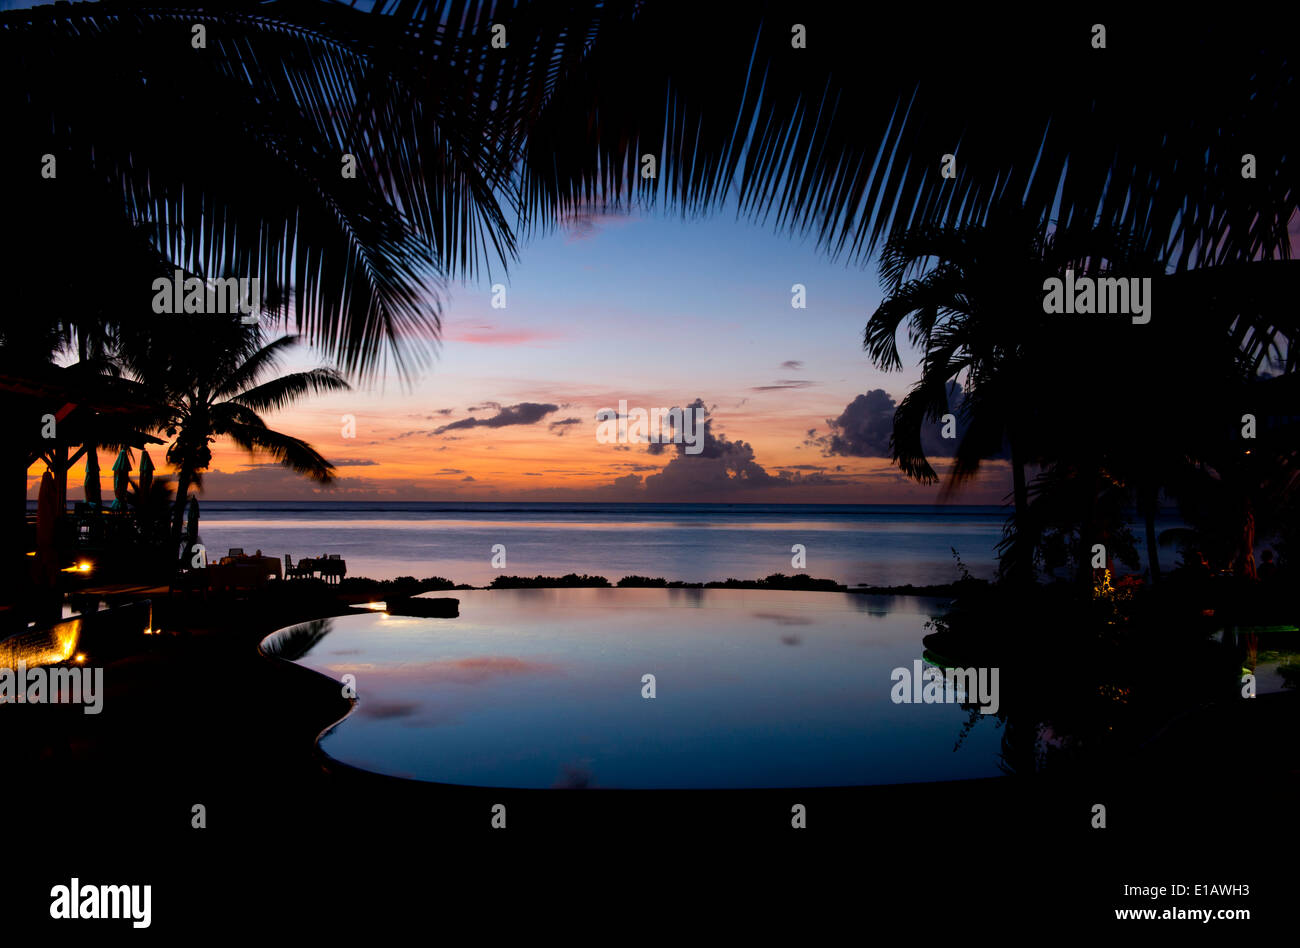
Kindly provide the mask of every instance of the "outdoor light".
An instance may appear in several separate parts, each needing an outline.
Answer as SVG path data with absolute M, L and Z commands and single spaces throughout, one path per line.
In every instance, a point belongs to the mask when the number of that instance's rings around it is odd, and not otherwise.
M 84 663 L 86 657 L 84 653 L 77 653 L 73 659 L 78 663 Z

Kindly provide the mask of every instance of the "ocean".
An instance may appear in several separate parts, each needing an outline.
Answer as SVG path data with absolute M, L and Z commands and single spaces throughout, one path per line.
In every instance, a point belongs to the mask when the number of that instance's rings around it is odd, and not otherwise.
M 200 538 L 214 557 L 234 547 L 292 559 L 336 553 L 346 559 L 348 575 L 379 579 L 440 576 L 458 583 L 485 585 L 498 575 L 560 575 L 573 572 L 601 575 L 613 582 L 629 574 L 693 582 L 760 578 L 773 573 L 805 573 L 851 585 L 939 584 L 954 581 L 961 576 L 953 550 L 974 577 L 991 578 L 996 567 L 995 547 L 1001 536 L 1005 509 L 997 506 L 608 504 L 584 503 L 285 502 L 201 501 Z M 796 564 L 794 547 L 803 547 L 804 565 Z

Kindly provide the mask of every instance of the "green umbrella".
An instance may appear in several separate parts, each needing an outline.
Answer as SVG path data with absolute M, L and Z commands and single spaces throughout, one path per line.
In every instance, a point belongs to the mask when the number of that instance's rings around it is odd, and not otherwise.
M 86 502 L 99 506 L 102 502 L 100 482 L 100 472 L 97 451 L 93 446 L 86 451 L 86 471 L 84 487 Z
M 146 449 L 142 449 L 139 471 L 138 484 L 138 501 L 142 506 L 147 504 L 151 489 L 153 474 L 155 469 Z
M 115 498 L 111 506 L 113 510 L 120 510 L 124 508 L 127 495 L 131 463 L 127 448 L 122 448 L 112 468 L 114 472 L 113 487 Z

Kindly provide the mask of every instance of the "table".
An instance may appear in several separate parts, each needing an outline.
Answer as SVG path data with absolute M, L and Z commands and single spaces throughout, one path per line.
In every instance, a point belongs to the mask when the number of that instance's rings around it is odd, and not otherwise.
M 302 558 L 295 566 L 295 570 L 300 571 L 305 574 L 313 576 L 318 573 L 328 582 L 332 579 L 339 580 L 346 576 L 346 560 L 326 557 L 318 557 L 314 558 Z
M 272 575 L 278 579 L 283 578 L 283 569 L 281 560 L 277 557 L 248 555 L 241 556 L 226 556 L 221 558 L 218 565 L 223 566 L 239 565 L 244 566 L 261 566 L 267 574 Z

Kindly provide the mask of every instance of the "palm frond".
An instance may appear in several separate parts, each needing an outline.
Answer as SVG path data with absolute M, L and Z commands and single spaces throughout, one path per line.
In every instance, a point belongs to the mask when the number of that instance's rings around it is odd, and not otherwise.
M 664 201 L 689 212 L 712 206 L 729 193 L 744 214 L 791 232 L 814 235 L 821 249 L 861 261 L 889 234 L 925 225 L 977 225 L 1003 203 L 1023 204 L 1067 232 L 1109 226 L 1134 233 L 1140 247 L 1179 266 L 1290 253 L 1286 229 L 1300 195 L 1281 117 L 1298 114 L 1294 59 L 1264 19 L 1244 16 L 1227 25 L 1128 8 L 1102 18 L 1059 7 L 1037 10 L 1014 31 L 979 9 L 945 11 L 941 30 L 925 7 L 870 8 L 767 2 L 692 4 L 630 2 L 602 7 L 592 52 L 571 69 L 529 121 L 521 190 L 527 218 L 547 223 L 581 208 Z M 1051 55 L 1054 69 L 1028 76 L 1024 66 L 1026 36 Z M 1240 141 L 1251 141 L 1261 168 L 1259 181 L 1242 180 Z M 863 56 L 865 36 L 888 37 L 889 57 Z M 642 154 L 657 155 L 660 174 L 653 180 L 635 174 Z M 1100 18 L 1109 29 L 1106 49 L 1093 48 L 1091 26 Z M 791 48 L 794 24 L 806 28 L 807 49 Z M 956 156 L 955 178 L 940 173 L 944 154 Z
M 225 379 L 217 384 L 213 393 L 218 398 L 237 394 L 257 384 L 265 374 L 278 368 L 287 352 L 298 344 L 300 337 L 293 335 L 286 335 L 277 338 L 259 347 L 245 358 Z M 260 342 L 260 333 L 249 333 Z
M 285 407 L 307 395 L 318 393 L 350 390 L 351 386 L 336 370 L 325 368 L 318 368 L 312 370 L 279 376 L 234 396 L 233 402 L 256 411 L 277 410 Z
M 322 484 L 329 484 L 334 480 L 335 467 L 305 441 L 268 428 L 236 423 L 224 425 L 223 433 L 238 445 L 253 454 L 264 453 L 294 472 Z

